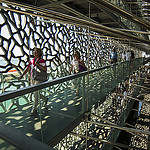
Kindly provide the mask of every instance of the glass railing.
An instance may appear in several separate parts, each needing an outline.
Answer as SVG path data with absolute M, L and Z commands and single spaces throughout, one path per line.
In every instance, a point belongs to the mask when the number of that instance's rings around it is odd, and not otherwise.
M 1 79 L 0 86 L 0 94 L 16 90 L 22 88 L 27 87 L 31 84 L 29 84 L 28 75 L 25 75 L 23 79 L 21 80 L 19 80 L 19 75 L 20 77 L 21 72 L 16 71 L 12 71 L 12 73 L 10 70 L 10 72 L 1 74 L 1 76 L 0 81 Z M 2 103 L 0 103 L 0 113 L 8 111 L 25 104 L 30 102 L 29 96 L 24 97 L 23 96 L 21 100 L 20 99 L 16 99 L 16 98 L 8 100 Z
M 56 141 L 60 139 L 54 140 L 61 132 L 71 124 L 85 112 L 91 108 L 96 102 L 103 103 L 105 100 L 105 96 L 113 91 L 121 81 L 125 80 L 128 76 L 145 62 L 149 59 L 147 58 L 138 58 L 133 61 L 129 62 L 121 62 L 100 68 L 91 70 L 90 69 L 89 74 L 87 71 L 76 74 L 45 82 L 38 85 L 30 86 L 7 92 L 0 94 L 1 108 L 1 116 L 0 114 L 1 121 L 19 130 L 26 135 L 30 136 L 43 142 L 47 143 L 52 140 Z M 37 92 L 39 101 L 38 106 L 37 114 L 34 116 L 29 116 L 32 108 L 32 103 L 35 91 Z M 43 100 L 48 98 L 47 107 L 44 107 L 44 102 Z
M 94 69 L 89 72 L 89 76 L 86 71 L 82 76 L 82 73 L 78 74 L 82 77 L 78 77 L 78 75 L 72 75 L 72 76 L 71 80 L 67 80 L 69 76 L 63 77 L 66 81 L 64 82 L 58 83 L 41 90 L 45 97 L 47 97 L 47 98 L 55 93 L 60 91 L 64 91 L 68 88 L 69 91 L 75 92 L 84 98 L 88 96 L 89 105 L 88 109 L 92 106 L 98 96 L 100 99 L 104 97 L 106 93 L 110 92 L 112 90 L 123 80 L 135 70 L 142 64 L 142 62 L 146 60 L 146 58 L 138 58 L 131 62 L 120 62 L 116 64 L 118 65 L 111 65 L 97 69 Z M 27 74 L 23 80 L 19 80 L 18 78 L 19 76 L 19 72 L 18 74 L 14 76 L 14 74 L 1 74 L 1 94 L 9 92 L 18 90 L 29 87 L 30 83 L 29 85 L 28 75 Z M 20 97 L 20 98 L 16 97 L 0 103 L 0 113 L 2 113 L 13 109 L 32 102 L 33 97 L 33 93 L 28 92 L 28 93 Z M 56 81 L 62 80 L 60 79 L 62 78 L 58 79 L 52 80 L 47 81 L 52 84 Z M 84 109 L 87 110 L 87 108 Z

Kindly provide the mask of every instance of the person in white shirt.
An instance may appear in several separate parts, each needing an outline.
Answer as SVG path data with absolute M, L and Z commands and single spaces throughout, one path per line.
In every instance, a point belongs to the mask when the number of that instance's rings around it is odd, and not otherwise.
M 131 60 L 131 54 L 129 50 L 128 50 L 126 54 L 126 60 L 129 61 Z
M 80 53 L 77 51 L 75 51 L 73 60 L 71 62 L 71 66 L 69 75 L 70 73 L 71 75 L 72 70 L 74 74 L 84 71 L 86 71 L 82 69 L 85 68 L 86 68 L 84 63 L 83 60 L 80 59 Z M 81 77 L 77 78 L 73 80 L 74 87 L 76 90 L 76 94 L 79 94 L 79 91 L 80 87 Z
M 111 64 L 116 63 L 118 58 L 116 48 L 113 48 L 111 53 L 110 56 L 110 60 Z
M 126 53 L 125 50 L 122 54 L 122 61 L 126 61 Z
M 42 71 L 46 72 L 47 71 L 46 62 L 42 57 L 42 49 L 38 48 L 35 48 L 34 51 L 34 58 L 30 61 L 28 65 L 22 74 L 19 78 L 20 79 L 22 79 L 24 75 L 28 72 L 32 73 L 31 74 L 31 85 L 34 85 L 39 84 L 45 81 L 41 80 L 42 78 L 42 74 L 38 74 L 40 75 L 39 78 L 34 78 L 34 68 L 35 70 L 36 68 L 37 72 L 42 70 Z M 44 106 L 46 107 L 48 100 L 48 98 L 47 98 L 43 95 L 41 93 L 39 98 L 39 92 L 37 91 L 35 91 L 33 97 L 33 106 L 31 111 L 31 115 L 33 115 L 37 114 L 38 101 L 41 97 L 44 101 Z
M 84 63 L 83 60 L 80 59 L 80 53 L 77 51 L 75 51 L 74 57 L 71 63 L 70 75 L 73 70 L 74 73 L 78 73 L 84 71 L 79 69 L 81 69 L 80 65 L 81 66 L 86 68 Z

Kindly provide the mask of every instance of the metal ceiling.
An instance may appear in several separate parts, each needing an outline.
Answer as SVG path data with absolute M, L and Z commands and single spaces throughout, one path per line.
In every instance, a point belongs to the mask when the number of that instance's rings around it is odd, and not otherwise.
M 42 12 L 46 13 L 46 10 L 49 10 L 45 16 L 56 19 L 57 20 L 61 20 L 64 22 L 72 23 L 77 24 L 84 26 L 90 26 L 91 29 L 96 31 L 103 35 L 110 36 L 121 37 L 130 39 L 132 42 L 132 40 L 146 44 L 150 45 L 149 37 L 148 33 L 150 29 L 150 22 L 143 19 L 147 15 L 143 16 L 143 12 L 145 12 L 145 7 L 143 3 L 143 7 L 141 7 L 140 2 L 138 2 L 134 0 L 123 0 L 124 5 L 128 8 L 128 11 L 121 8 L 105 0 L 90 0 L 90 4 L 88 0 L 22 0 L 20 4 L 20 0 L 1 0 L 1 2 L 4 2 L 9 4 L 13 2 L 12 4 L 16 4 L 23 6 L 23 4 L 26 8 L 30 8 L 27 6 L 33 7 L 33 11 L 38 9 L 39 13 Z M 141 34 L 144 35 L 144 38 L 138 37 L 133 34 L 133 32 L 126 32 L 128 31 L 128 27 L 121 21 L 120 16 L 133 22 L 139 26 L 140 27 L 140 31 L 145 31 Z M 125 29 L 127 30 L 122 30 L 120 29 Z M 147 7 L 146 7 L 147 10 L 149 8 Z M 145 32 L 146 34 L 143 33 Z M 148 47 L 150 46 L 145 46 Z
M 117 6 L 111 3 L 106 0 L 22 0 L 21 2 L 26 4 L 33 5 L 39 7 L 48 9 L 52 10 L 80 18 L 89 19 L 89 1 L 91 2 L 90 7 L 90 18 L 94 21 L 106 26 L 115 28 L 118 27 L 125 28 L 125 26 L 121 23 L 119 17 L 115 14 L 117 14 L 135 22 L 136 23 L 147 29 L 150 29 L 150 23 L 145 21 L 139 17 L 142 17 L 142 13 L 141 6 L 143 7 L 143 12 L 147 11 L 145 9 L 146 5 L 143 1 L 142 5 L 139 5 L 142 3 L 138 2 L 135 2 L 135 0 L 123 0 L 125 6 L 126 4 L 129 9 L 129 11 L 125 11 L 120 8 Z M 10 0 L 8 1 L 20 2 L 20 0 Z

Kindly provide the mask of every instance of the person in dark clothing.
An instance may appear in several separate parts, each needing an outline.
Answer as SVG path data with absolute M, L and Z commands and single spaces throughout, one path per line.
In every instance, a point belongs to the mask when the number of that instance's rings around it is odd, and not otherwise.
M 117 61 L 117 53 L 115 48 L 114 47 L 110 55 L 110 60 L 111 64 L 118 62 Z
M 133 60 L 135 58 L 134 53 L 135 52 L 131 51 L 131 60 Z

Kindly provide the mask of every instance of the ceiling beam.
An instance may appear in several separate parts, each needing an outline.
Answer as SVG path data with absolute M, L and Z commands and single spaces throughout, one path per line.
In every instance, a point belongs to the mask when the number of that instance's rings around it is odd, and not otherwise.
M 120 18 L 119 18 L 115 15 L 114 14 L 109 12 L 105 10 L 104 11 L 105 13 L 110 16 L 110 17 L 114 22 L 118 24 L 119 27 L 126 28 L 126 27 L 120 20 Z
M 75 0 L 63 0 L 56 2 L 55 2 L 51 0 L 46 0 L 50 2 L 50 4 L 42 5 L 43 8 L 55 7 L 61 4 L 62 4 L 73 1 Z
M 85 15 L 74 9 L 66 5 L 67 4 L 60 3 L 58 4 L 57 2 L 57 7 L 58 6 L 76 15 L 80 17 L 81 18 L 88 20 L 90 20 L 96 23 L 99 23 L 93 19 L 92 20 L 89 16 L 88 18 L 88 15 Z M 103 8 L 103 11 L 115 22 L 112 22 L 118 24 L 118 26 L 125 28 L 126 28 L 124 24 L 119 20 L 121 19 L 115 18 L 117 17 L 113 14 L 109 12 L 106 12 Z M 53 5 L 52 4 L 56 4 L 56 2 L 53 2 L 52 1 L 54 0 L 47 0 L 51 2 L 52 2 L 51 4 L 51 8 Z M 108 22 L 107 24 L 109 24 Z
M 133 14 L 130 13 L 130 12 L 120 8 L 120 7 L 117 6 L 113 4 L 108 2 L 109 1 L 101 0 L 89 0 L 91 1 L 90 2 L 98 7 L 105 9 L 110 12 L 113 12 L 133 22 L 143 27 L 144 28 L 148 29 L 149 31 L 150 29 L 150 23 L 145 21 L 142 19 Z M 86 0 L 88 1 L 90 1 L 88 0 Z
M 85 15 L 74 9 L 64 4 L 59 4 L 60 6 L 61 7 L 66 10 L 76 15 L 80 18 L 81 18 L 92 21 L 96 23 L 98 23 L 98 22 Z
M 64 0 L 63 0 L 59 2 L 54 2 L 51 0 L 47 0 L 53 3 L 51 3 L 51 8 L 54 4 L 56 7 L 56 5 L 66 10 L 71 13 L 72 13 L 80 18 L 81 18 L 92 21 L 96 23 L 98 23 L 98 22 L 85 15 L 74 9 L 70 7 L 65 4 L 62 4 L 68 1 Z M 43 8 L 45 7 L 43 6 L 42 6 Z
M 150 32 L 147 32 L 135 30 L 122 29 L 117 29 L 119 30 L 128 32 L 137 33 L 150 35 Z
M 112 21 L 108 22 L 107 21 L 105 22 L 100 23 L 103 25 L 111 25 L 112 23 L 112 25 L 117 23 Z

